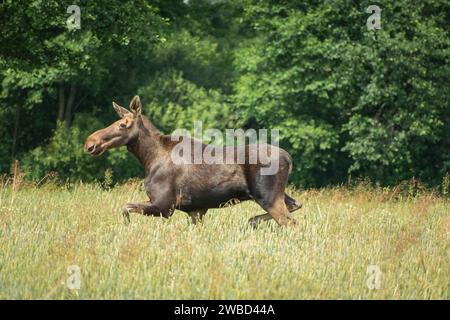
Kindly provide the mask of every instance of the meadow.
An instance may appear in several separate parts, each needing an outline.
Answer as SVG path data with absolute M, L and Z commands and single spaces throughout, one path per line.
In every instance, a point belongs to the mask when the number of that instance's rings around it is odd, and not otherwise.
M 450 199 L 432 191 L 420 190 L 412 194 L 400 187 L 382 188 L 363 184 L 353 187 L 338 187 L 302 190 L 290 190 L 290 194 L 303 203 L 303 208 L 294 214 L 299 226 L 281 229 L 272 221 L 263 223 L 255 231 L 248 226 L 247 220 L 262 211 L 257 205 L 251 202 L 209 211 L 201 225 L 192 225 L 186 214 L 178 211 L 168 220 L 134 214 L 127 226 L 119 211 L 126 202 L 147 200 L 140 182 L 132 182 L 110 188 L 97 184 L 67 184 L 44 183 L 38 186 L 17 181 L 0 186 L 0 299 L 449 299 L 449 217 Z M 69 286 L 71 266 L 79 266 L 79 290 Z

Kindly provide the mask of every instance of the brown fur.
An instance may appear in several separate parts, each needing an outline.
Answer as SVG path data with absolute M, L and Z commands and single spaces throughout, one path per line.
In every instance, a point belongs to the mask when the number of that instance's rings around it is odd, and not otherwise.
M 129 212 L 136 212 L 150 216 L 170 217 L 175 209 L 185 211 L 191 216 L 193 223 L 200 222 L 208 209 L 222 207 L 224 203 L 230 203 L 251 200 L 256 201 L 267 213 L 250 219 L 251 225 L 255 227 L 260 222 L 272 218 L 279 224 L 283 226 L 295 224 L 295 220 L 289 214 L 302 206 L 284 192 L 292 166 L 292 162 L 288 153 L 280 147 L 278 151 L 279 171 L 273 175 L 261 175 L 260 170 L 264 165 L 258 160 L 258 164 L 177 164 L 172 161 L 171 154 L 173 148 L 180 142 L 171 140 L 170 135 L 163 135 L 145 116 L 141 115 L 141 103 L 139 97 L 135 96 L 130 104 L 130 111 L 113 103 L 115 109 L 122 118 L 106 128 L 96 131 L 87 138 L 85 145 L 85 151 L 94 156 L 102 154 L 105 150 L 126 145 L 129 151 L 134 154 L 144 167 L 145 173 L 144 185 L 148 196 L 151 201 L 142 203 L 128 203 L 123 210 L 124 217 L 129 221 Z M 247 160 L 250 152 L 254 152 L 263 147 L 268 149 L 270 156 L 276 147 L 258 144 L 234 147 L 235 160 L 238 152 L 244 152 Z M 203 150 L 208 146 L 199 141 L 186 137 L 182 137 L 194 146 L 200 143 Z M 234 150 L 230 147 L 224 147 L 223 151 L 224 155 Z

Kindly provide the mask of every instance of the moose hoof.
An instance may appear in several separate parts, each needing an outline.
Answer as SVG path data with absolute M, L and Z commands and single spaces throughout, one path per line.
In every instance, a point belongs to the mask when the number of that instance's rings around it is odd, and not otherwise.
M 287 205 L 288 211 L 291 213 L 298 210 L 302 208 L 303 204 L 299 202 L 295 201 L 294 203 L 290 204 Z

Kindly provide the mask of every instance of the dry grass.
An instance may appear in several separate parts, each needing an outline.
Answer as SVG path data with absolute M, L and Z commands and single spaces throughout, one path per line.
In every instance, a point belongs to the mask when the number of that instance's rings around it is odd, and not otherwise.
M 2 186 L 0 193 L 0 299 L 90 299 L 94 298 L 199 299 L 449 299 L 449 215 L 450 201 L 425 191 L 416 196 L 406 196 L 397 189 L 376 189 L 363 185 L 355 189 L 333 188 L 293 192 L 293 196 L 304 203 L 304 208 L 294 214 L 299 223 L 297 228 L 281 229 L 272 222 L 263 224 L 255 231 L 247 227 L 247 219 L 262 212 L 252 201 L 208 212 L 203 225 L 192 226 L 186 214 L 177 211 L 170 220 L 133 215 L 131 225 L 124 225 L 119 209 L 127 202 L 147 200 L 140 184 L 128 184 L 105 190 L 95 185 L 78 184 L 70 187 L 59 187 L 53 184 L 21 186 Z M 79 265 L 81 272 L 81 289 L 69 290 L 65 284 L 68 277 L 67 268 L 71 265 Z M 382 272 L 380 289 L 370 290 L 367 285 L 369 265 L 377 265 Z

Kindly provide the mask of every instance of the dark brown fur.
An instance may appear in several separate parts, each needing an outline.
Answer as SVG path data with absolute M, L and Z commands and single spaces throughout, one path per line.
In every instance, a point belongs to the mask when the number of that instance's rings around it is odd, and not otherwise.
M 126 145 L 128 150 L 135 155 L 145 168 L 144 186 L 150 201 L 142 203 L 128 203 L 123 210 L 123 214 L 129 222 L 129 212 L 136 212 L 150 216 L 170 217 L 176 209 L 187 212 L 195 223 L 201 220 L 209 208 L 219 208 L 228 203 L 250 200 L 256 201 L 267 213 L 250 219 L 251 225 L 255 227 L 259 222 L 273 218 L 278 224 L 283 225 L 295 224 L 295 220 L 289 214 L 302 206 L 285 193 L 288 177 L 292 168 L 292 162 L 288 153 L 282 149 L 278 149 L 279 169 L 275 175 L 261 175 L 260 170 L 264 166 L 259 160 L 257 164 L 175 164 L 171 158 L 172 149 L 180 142 L 171 140 L 171 136 L 162 134 L 145 116 L 141 115 L 141 103 L 137 95 L 130 103 L 130 111 L 117 105 L 113 104 L 121 119 L 108 127 L 95 132 L 88 137 L 85 144 L 85 150 L 92 155 L 98 155 L 110 148 Z M 235 155 L 239 152 L 244 152 L 248 160 L 248 153 L 263 147 L 268 148 L 270 155 L 274 150 L 275 146 L 254 144 L 238 147 L 234 147 Z M 184 136 L 192 146 L 200 143 L 203 150 L 206 146 L 199 141 Z M 232 151 L 231 147 L 223 148 L 225 154 Z

